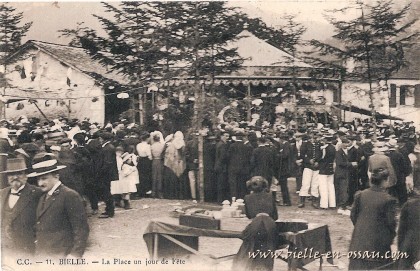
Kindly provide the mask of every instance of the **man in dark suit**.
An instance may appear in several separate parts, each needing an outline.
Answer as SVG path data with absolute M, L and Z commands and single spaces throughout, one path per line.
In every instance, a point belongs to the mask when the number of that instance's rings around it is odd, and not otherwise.
M 115 212 L 114 201 L 113 197 L 110 191 L 111 181 L 115 181 L 119 179 L 115 148 L 111 141 L 113 138 L 113 134 L 108 132 L 100 133 L 99 140 L 102 145 L 100 160 L 100 167 L 98 170 L 98 178 L 102 197 L 106 205 L 105 212 L 100 215 L 99 218 L 109 218 L 113 217 Z
M 290 175 L 291 167 L 292 169 L 291 145 L 288 141 L 288 135 L 283 133 L 280 137 L 280 140 L 278 156 L 278 174 L 279 182 L 281 189 L 283 202 L 283 206 L 291 206 L 291 202 L 288 188 L 287 179 Z
M 75 145 L 72 150 L 74 154 L 76 162 L 75 166 L 76 170 L 80 173 L 84 187 L 84 192 L 88 199 L 89 199 L 92 211 L 92 214 L 97 214 L 98 210 L 97 186 L 95 182 L 95 175 L 93 159 L 89 150 L 85 147 L 86 143 L 86 135 L 83 133 L 78 133 L 73 136 L 73 140 L 75 141 Z
M 91 171 L 92 175 L 92 182 L 87 182 L 87 188 L 86 186 L 87 194 L 91 205 L 92 211 L 93 216 L 98 213 L 98 204 L 99 198 L 101 194 L 101 188 L 99 176 L 99 170 L 101 167 L 101 144 L 97 135 L 93 135 L 92 138 L 87 141 L 85 146 L 90 155 L 92 163 Z
M 253 150 L 251 158 L 251 169 L 252 167 L 251 174 L 253 176 L 261 176 L 265 178 L 268 182 L 268 187 L 271 187 L 272 178 L 275 174 L 276 162 L 276 153 L 275 148 L 270 147 L 265 137 L 259 137 L 258 142 L 259 146 Z
M 361 137 L 360 152 L 361 150 L 362 157 L 360 161 L 358 166 L 359 170 L 359 174 L 361 186 L 361 190 L 365 189 L 369 187 L 368 166 L 368 161 L 369 157 L 373 154 L 373 148 L 374 148 L 373 144 L 371 140 L 371 135 L 367 134 L 369 135 L 362 134 Z
M 344 213 L 347 206 L 348 200 L 348 189 L 349 175 L 352 168 L 357 166 L 357 162 L 350 162 L 348 158 L 348 148 L 351 142 L 346 138 L 342 139 L 341 147 L 336 153 L 335 161 L 336 165 L 334 177 L 334 182 L 336 193 L 338 209 L 338 213 Z
M 302 185 L 303 163 L 303 158 L 309 149 L 307 140 L 308 136 L 302 133 L 298 132 L 294 134 L 295 140 L 295 141 L 292 145 L 291 152 L 292 150 L 292 155 L 295 168 L 296 186 L 296 193 L 299 193 Z M 303 140 L 303 136 L 305 136 L 305 140 Z
M 335 159 L 336 151 L 335 147 L 332 143 L 333 137 L 329 135 L 326 135 L 321 138 L 321 147 L 320 147 L 322 155 L 319 164 L 319 182 L 320 204 L 320 209 L 336 208 L 336 199 L 334 183 L 334 166 L 333 166 Z
M 348 138 L 351 140 L 351 144 L 348 148 L 348 158 L 349 162 L 357 162 L 358 166 L 359 167 L 351 167 L 349 170 L 349 179 L 348 194 L 349 196 L 347 205 L 350 206 L 353 204 L 354 198 L 355 193 L 359 190 L 362 190 L 362 187 L 359 181 L 360 179 L 359 175 L 359 171 L 360 165 L 363 161 L 362 162 L 363 153 L 358 143 L 361 140 L 356 136 L 352 136 Z
M 6 175 L 8 181 L 9 187 L 2 189 L 0 193 L 1 211 L 1 229 L 2 251 L 4 256 L 9 257 L 12 255 L 16 258 L 23 256 L 33 255 L 35 251 L 35 233 L 34 228 L 36 221 L 36 208 L 42 193 L 41 189 L 31 185 L 27 184 L 26 167 L 24 159 L 19 158 L 7 159 L 6 170 L 0 173 Z
M 37 207 L 36 216 L 36 238 L 35 242 L 36 250 L 36 255 L 61 258 L 81 258 L 85 250 L 89 233 L 89 227 L 87 221 L 87 217 L 81 196 L 75 191 L 67 187 L 60 182 L 58 171 L 66 166 L 59 166 L 55 159 L 44 158 L 33 165 L 33 172 L 27 176 L 37 177 L 38 184 L 44 194 L 40 199 Z
M 407 195 L 406 182 L 406 177 L 411 173 L 412 169 L 410 161 L 407 161 L 403 155 L 398 149 L 397 140 L 391 139 L 388 143 L 389 148 L 389 153 L 388 155 L 390 159 L 395 172 L 396 178 L 396 184 L 388 189 L 389 193 L 393 196 L 398 199 L 400 207 L 407 201 L 408 196 Z
M 227 162 L 228 154 L 228 146 L 227 142 L 229 138 L 229 133 L 225 132 L 220 135 L 220 141 L 216 145 L 215 165 L 214 168 L 216 174 L 217 188 L 217 200 L 220 204 L 224 200 L 228 199 L 229 197 L 227 190 L 228 190 Z
M 249 178 L 250 164 L 250 159 L 252 152 L 253 148 L 248 144 L 246 146 L 243 140 L 244 135 L 242 133 L 238 133 L 235 135 L 236 139 L 235 142 L 230 145 L 228 151 L 228 176 L 230 192 L 231 196 L 234 197 L 243 199 L 247 193 L 246 182 Z

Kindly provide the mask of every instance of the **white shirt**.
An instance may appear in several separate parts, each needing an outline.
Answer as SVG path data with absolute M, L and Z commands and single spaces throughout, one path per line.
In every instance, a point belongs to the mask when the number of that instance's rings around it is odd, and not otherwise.
M 56 189 L 61 185 L 61 181 L 58 181 L 52 188 L 48 193 L 49 196 L 52 196 Z
M 296 147 L 298 152 L 298 156 L 300 156 L 300 149 L 302 145 L 302 140 L 298 141 L 296 141 Z
M 152 159 L 151 146 L 146 142 L 140 142 L 136 147 L 137 152 L 140 157 L 148 157 L 151 161 Z
M 13 208 L 16 204 L 19 199 L 19 196 L 18 195 L 14 195 L 10 194 L 9 197 L 8 203 L 10 208 Z M 12 187 L 11 192 L 12 193 L 19 193 L 25 186 L 26 185 L 22 185 L 18 190 L 13 189 Z
M 102 144 L 102 148 L 106 146 L 106 145 L 110 143 L 110 141 L 108 141 Z

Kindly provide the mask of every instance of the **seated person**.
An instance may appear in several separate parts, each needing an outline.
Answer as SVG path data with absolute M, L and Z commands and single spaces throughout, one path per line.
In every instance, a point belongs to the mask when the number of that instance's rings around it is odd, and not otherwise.
M 252 192 L 244 198 L 246 214 L 252 221 L 245 229 L 242 233 L 242 237 L 243 243 L 233 261 L 233 270 L 273 270 L 274 258 L 270 256 L 265 258 L 261 256 L 266 252 L 270 251 L 274 252 L 276 248 L 277 232 L 275 221 L 278 219 L 278 215 L 275 200 L 272 194 L 268 193 L 268 181 L 264 178 L 260 176 L 256 176 L 251 178 L 247 183 L 247 188 Z M 253 258 L 248 254 L 253 252 L 254 252 L 257 257 Z

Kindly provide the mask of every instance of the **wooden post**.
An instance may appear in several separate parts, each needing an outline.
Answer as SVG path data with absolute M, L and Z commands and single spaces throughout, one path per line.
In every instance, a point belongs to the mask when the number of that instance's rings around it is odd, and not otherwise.
M 204 140 L 203 135 L 200 130 L 197 130 L 199 131 L 198 142 L 198 167 L 199 165 L 197 179 L 200 202 L 204 202 L 205 199 L 204 186 Z M 200 118 L 198 122 L 199 124 L 199 129 L 200 129 L 201 129 L 202 115 L 203 109 L 202 107 L 204 103 L 205 93 L 204 84 L 202 84 L 201 88 L 200 103 L 200 107 L 199 105 L 200 112 L 199 116 Z
M 0 101 L 0 119 L 5 119 L 6 117 L 5 108 L 6 110 L 6 104 L 2 101 Z
M 7 162 L 8 154 L 6 153 L 0 153 L 0 171 L 5 171 L 7 166 Z M 2 189 L 8 186 L 8 182 L 6 174 L 0 174 L 0 189 Z
M 247 120 L 248 122 L 252 121 L 251 106 L 252 108 L 251 93 L 251 83 L 250 79 L 248 83 L 247 96 Z
M 159 240 L 159 236 L 156 232 L 154 235 L 153 249 L 153 253 L 152 258 L 153 260 L 157 260 L 158 258 L 158 250 Z
M 5 102 L 2 100 L 0 100 L 0 119 L 6 119 L 6 102 Z M 1 94 L 5 95 L 6 93 L 6 87 L 3 88 L 3 93 Z M 5 98 L 5 96 L 2 97 Z
M 139 119 L 140 125 L 143 125 L 144 123 L 144 108 L 143 95 L 141 94 L 140 93 L 138 97 L 139 101 Z

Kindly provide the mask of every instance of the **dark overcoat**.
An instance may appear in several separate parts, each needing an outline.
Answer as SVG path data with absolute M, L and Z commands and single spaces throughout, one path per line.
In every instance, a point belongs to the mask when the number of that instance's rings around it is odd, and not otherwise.
M 291 144 L 287 141 L 283 141 L 283 142 L 279 144 L 278 163 L 279 163 L 278 168 L 278 174 L 279 178 L 292 176 L 291 175 L 291 170 L 293 167 L 292 162 L 293 164 L 292 149 Z
M 408 254 L 408 258 L 402 257 L 399 261 L 398 270 L 407 270 L 414 269 L 413 266 L 416 262 L 420 261 L 420 198 L 415 198 L 406 202 L 403 206 L 401 210 L 399 225 L 398 230 L 398 251 L 402 252 L 406 252 Z
M 333 164 L 335 160 L 336 150 L 334 146 L 330 144 L 328 144 L 325 148 L 325 155 L 322 155 L 320 160 L 319 163 L 319 174 L 324 175 L 333 175 L 334 171 Z M 322 149 L 321 152 L 323 152 Z
M 89 233 L 89 227 L 87 221 L 87 217 L 81 196 L 75 191 L 61 184 L 47 200 L 45 200 L 47 193 L 45 193 L 40 199 L 37 209 L 36 236 L 36 255 L 43 255 L 63 257 L 69 254 L 78 257 L 82 257 L 85 250 Z
M 336 152 L 335 159 L 336 166 L 335 171 L 335 179 L 348 179 L 350 171 L 352 167 L 350 160 L 349 162 L 348 155 L 341 149 Z
M 405 181 L 406 177 L 410 174 L 412 170 L 410 162 L 405 159 L 403 154 L 402 153 L 398 151 L 393 150 L 389 152 L 388 156 L 390 159 L 392 166 L 393 166 L 396 177 L 396 185 L 405 185 Z
M 265 178 L 268 182 L 270 187 L 272 179 L 275 173 L 276 163 L 276 152 L 274 148 L 267 146 L 261 146 L 255 149 L 254 149 L 252 154 L 251 161 L 251 165 L 252 169 L 251 176 L 261 176 Z
M 218 173 L 227 173 L 228 152 L 228 144 L 222 141 L 219 141 L 216 145 L 215 161 L 214 170 Z
M 238 174 L 236 173 L 241 173 L 245 176 L 249 174 L 251 157 L 253 149 L 250 145 L 245 143 L 241 141 L 233 142 L 229 147 L 227 155 L 228 157 L 228 172 Z
M 118 180 L 119 178 L 116 156 L 115 147 L 111 143 L 107 143 L 106 145 L 102 147 L 101 151 L 100 162 L 100 168 L 98 173 L 99 179 L 100 182 L 109 183 L 112 181 Z
M 6 227 L 10 227 L 9 235 L 11 243 L 7 242 L 11 247 L 12 250 L 26 254 L 33 254 L 35 250 L 35 231 L 34 227 L 36 222 L 36 210 L 38 202 L 42 194 L 41 189 L 27 183 L 21 191 L 21 194 L 15 206 L 13 207 L 9 225 L 5 225 L 5 221 L 2 220 L 2 234 L 3 242 L 6 243 L 5 236 Z M 1 190 L 0 194 L 1 210 L 1 217 L 5 218 L 4 209 L 7 203 L 8 205 L 8 198 L 12 187 L 8 187 Z
M 350 245 L 349 251 L 360 251 L 379 252 L 380 256 L 384 256 L 391 251 L 391 245 L 396 233 L 396 212 L 397 200 L 388 194 L 385 189 L 374 186 L 370 188 L 359 192 L 355 196 L 350 218 L 354 225 L 354 229 Z M 377 267 L 382 265 L 387 261 L 380 257 L 375 257 L 375 259 L 350 259 L 350 264 L 349 269 L 354 270 L 364 270 L 373 268 L 372 262 L 377 262 Z

